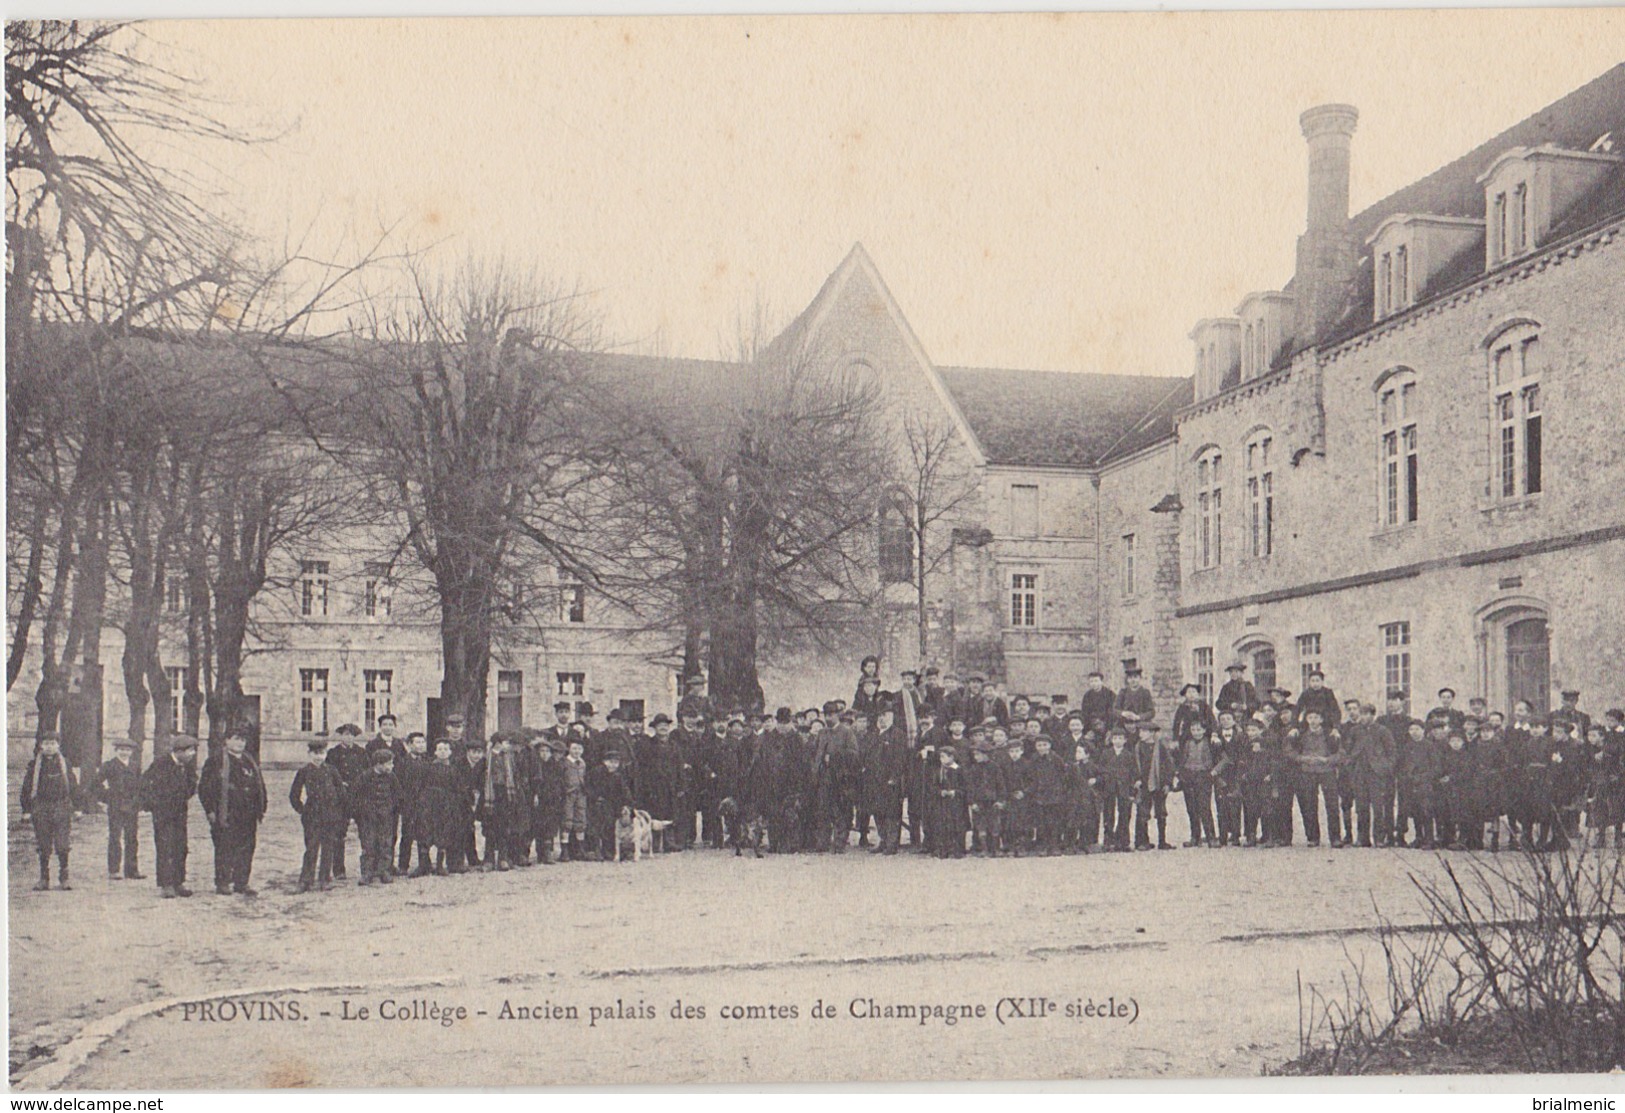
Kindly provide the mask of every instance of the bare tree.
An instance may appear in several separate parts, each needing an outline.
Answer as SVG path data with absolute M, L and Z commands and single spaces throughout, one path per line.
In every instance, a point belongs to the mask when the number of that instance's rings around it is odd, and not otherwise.
M 903 419 L 903 450 L 895 487 L 900 508 L 906 515 L 910 577 L 915 593 L 918 628 L 918 652 L 921 663 L 929 659 L 929 586 L 953 555 L 952 525 L 967 516 L 980 492 L 980 476 L 967 455 L 963 441 L 950 420 L 936 410 L 910 410 Z M 883 564 L 889 554 L 882 553 Z
M 805 343 L 780 341 L 729 365 L 693 365 L 680 381 L 662 380 L 663 391 L 649 391 L 635 371 L 623 375 L 615 419 L 627 448 L 610 497 L 618 503 L 602 520 L 613 523 L 622 560 L 615 577 L 649 630 L 682 630 L 685 669 L 693 670 L 703 652 L 712 698 L 722 706 L 762 707 L 758 655 L 768 643 L 827 643 L 858 625 L 875 596 L 874 545 L 877 506 L 889 472 L 881 414 L 882 387 L 865 369 L 842 368 Z
M 483 732 L 493 641 L 543 601 L 526 588 L 563 570 L 590 582 L 596 580 L 597 548 L 588 505 L 608 445 L 594 436 L 590 351 L 595 333 L 574 295 L 549 289 L 535 277 L 469 265 L 454 281 L 431 283 L 415 268 L 409 276 L 414 300 L 399 312 L 373 311 L 359 340 L 342 349 L 343 375 L 325 377 L 319 389 L 289 386 L 315 443 L 344 468 L 369 501 L 393 518 L 384 556 L 411 560 L 431 577 L 439 613 L 443 659 L 441 708 L 465 714 L 471 735 Z

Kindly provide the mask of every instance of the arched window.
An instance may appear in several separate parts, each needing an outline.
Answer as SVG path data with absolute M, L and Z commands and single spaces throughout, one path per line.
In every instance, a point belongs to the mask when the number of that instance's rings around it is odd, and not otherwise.
M 1396 526 L 1417 521 L 1419 513 L 1419 469 L 1417 385 L 1414 373 L 1407 369 L 1400 369 L 1381 379 L 1377 391 L 1381 519 L 1383 526 Z
M 1492 496 L 1507 499 L 1536 494 L 1542 490 L 1542 409 L 1540 392 L 1542 368 L 1538 327 L 1529 322 L 1506 329 L 1493 337 L 1488 346 L 1491 397 L 1492 451 Z
M 1268 430 L 1258 432 L 1248 439 L 1245 449 L 1245 465 L 1248 502 L 1248 534 L 1250 553 L 1255 558 L 1269 557 L 1273 550 L 1273 466 L 1271 457 L 1273 436 Z
M 1198 515 L 1196 556 L 1198 568 L 1212 568 L 1220 564 L 1222 557 L 1222 457 L 1216 448 L 1208 448 L 1197 459 L 1197 499 Z
M 888 499 L 880 506 L 878 532 L 879 555 L 878 564 L 882 583 L 912 583 L 914 578 L 914 533 L 906 506 L 897 500 Z

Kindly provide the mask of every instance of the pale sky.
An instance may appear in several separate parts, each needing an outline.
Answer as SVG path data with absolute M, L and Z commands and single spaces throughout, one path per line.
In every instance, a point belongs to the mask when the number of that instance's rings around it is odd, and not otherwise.
M 224 115 L 286 136 L 224 164 L 251 224 L 277 237 L 320 216 L 318 240 L 399 221 L 403 238 L 457 256 L 505 256 L 592 291 L 612 343 L 629 350 L 711 358 L 758 299 L 782 321 L 802 309 L 855 241 L 867 247 L 932 359 L 941 364 L 1188 375 L 1188 331 L 1199 317 L 1228 315 L 1248 291 L 1279 288 L 1289 277 L 1305 210 L 1305 151 L 1297 114 L 1326 100 L 1354 103 L 1362 113 L 1353 146 L 1352 204 L 1355 211 L 1443 164 L 1625 59 L 1625 12 L 1594 9 L 1019 16 L 765 17 L 174 22 L 149 25 L 148 34 L 185 51 L 177 61 L 226 103 Z

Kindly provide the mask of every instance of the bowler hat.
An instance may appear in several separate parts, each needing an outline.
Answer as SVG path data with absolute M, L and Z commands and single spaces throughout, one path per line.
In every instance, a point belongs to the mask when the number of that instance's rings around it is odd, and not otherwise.
M 1226 672 L 1245 672 L 1247 667 L 1245 663 L 1237 661 L 1232 663 L 1226 667 Z
M 651 726 L 656 727 L 663 725 L 668 725 L 673 721 L 670 717 L 663 713 L 657 713 L 650 722 Z

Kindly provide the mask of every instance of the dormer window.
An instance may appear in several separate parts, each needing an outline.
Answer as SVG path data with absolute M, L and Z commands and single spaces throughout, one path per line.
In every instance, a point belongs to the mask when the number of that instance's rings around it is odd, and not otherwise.
M 1373 272 L 1373 315 L 1376 320 L 1407 310 L 1429 295 L 1428 284 L 1436 274 L 1464 251 L 1471 249 L 1483 226 L 1481 222 L 1464 218 L 1417 214 L 1397 214 L 1385 220 L 1366 242 L 1370 248 Z
M 1494 268 L 1544 245 L 1549 230 L 1559 223 L 1568 209 L 1620 162 L 1620 157 L 1612 152 L 1568 150 L 1550 144 L 1532 148 L 1518 147 L 1506 151 L 1492 163 L 1478 179 L 1485 191 L 1486 236 L 1485 267 Z

